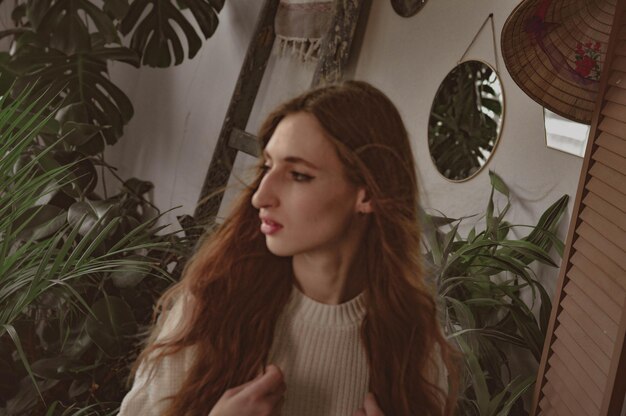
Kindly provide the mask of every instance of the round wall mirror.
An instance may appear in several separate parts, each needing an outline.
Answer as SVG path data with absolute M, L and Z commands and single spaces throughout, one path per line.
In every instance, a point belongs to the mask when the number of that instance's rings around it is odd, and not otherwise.
M 501 82 L 495 69 L 483 62 L 471 60 L 463 62 L 450 71 L 441 84 L 432 103 L 428 128 L 428 144 L 432 160 L 440 173 L 446 178 L 452 181 L 463 181 L 469 179 L 481 170 L 494 152 L 501 131 L 504 112 L 504 98 Z
M 391 0 L 392 7 L 396 13 L 403 17 L 410 17 L 414 15 L 423 7 L 427 0 Z

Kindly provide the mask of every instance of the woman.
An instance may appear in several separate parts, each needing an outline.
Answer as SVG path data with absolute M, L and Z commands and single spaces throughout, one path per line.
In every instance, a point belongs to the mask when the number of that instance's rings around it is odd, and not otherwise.
M 256 180 L 243 193 L 223 225 L 204 241 L 185 269 L 182 281 L 167 292 L 159 302 L 163 310 L 153 339 L 140 356 L 134 386 L 122 404 L 120 415 L 331 415 L 452 415 L 457 384 L 452 351 L 439 329 L 432 292 L 424 283 L 419 247 L 418 200 L 415 168 L 407 133 L 397 109 L 385 95 L 365 82 L 350 81 L 306 92 L 277 108 L 264 123 L 258 135 L 264 150 Z

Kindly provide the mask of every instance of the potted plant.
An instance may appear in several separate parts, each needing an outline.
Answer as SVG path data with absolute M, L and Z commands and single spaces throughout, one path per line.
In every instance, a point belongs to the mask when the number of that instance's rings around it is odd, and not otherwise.
M 426 261 L 437 288 L 442 310 L 442 323 L 450 339 L 456 342 L 463 357 L 464 370 L 459 405 L 459 414 L 482 416 L 526 415 L 520 399 L 534 383 L 535 376 L 520 377 L 513 374 L 510 364 L 512 355 L 521 356 L 520 351 L 526 351 L 539 363 L 546 334 L 551 307 L 550 297 L 532 269 L 537 264 L 558 267 L 549 253 L 552 248 L 562 256 L 563 244 L 555 234 L 568 202 L 568 196 L 564 195 L 546 209 L 535 226 L 512 225 L 504 219 L 511 206 L 510 191 L 499 176 L 490 171 L 492 188 L 481 228 L 475 226 L 463 237 L 459 232 L 459 225 L 468 218 L 457 219 L 424 214 Z M 495 212 L 495 192 L 505 197 L 506 203 L 501 211 Z M 513 228 L 529 230 L 521 239 L 512 236 Z M 533 312 L 533 306 L 539 306 L 538 317 Z M 530 295 L 530 306 L 524 299 L 524 295 Z
M 68 1 L 63 0 L 17 1 L 10 12 L 14 27 L 0 32 L 0 37 L 11 37 L 11 49 L 0 53 L 1 140 L 0 167 L 2 177 L 0 233 L 1 260 L 0 269 L 0 366 L 5 382 L 0 381 L 0 414 L 63 414 L 67 411 L 106 413 L 115 409 L 124 393 L 129 364 L 135 358 L 137 335 L 150 320 L 154 301 L 172 280 L 171 272 L 182 260 L 182 253 L 190 251 L 185 235 L 155 226 L 162 213 L 145 198 L 153 184 L 134 178 L 122 179 L 103 158 L 103 149 L 121 138 L 124 126 L 133 116 L 133 107 L 127 96 L 108 77 L 108 63 L 115 61 L 161 67 L 180 64 L 186 56 L 194 57 L 205 39 L 212 35 L 218 24 L 217 14 L 225 4 L 223 0 L 176 1 L 142 0 Z M 110 194 L 102 174 L 107 169 L 121 184 L 121 190 Z M 195 224 L 187 218 L 185 232 L 194 232 Z

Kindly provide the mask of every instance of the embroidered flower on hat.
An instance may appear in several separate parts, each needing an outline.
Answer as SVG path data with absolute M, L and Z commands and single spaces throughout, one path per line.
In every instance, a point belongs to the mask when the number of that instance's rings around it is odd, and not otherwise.
M 599 41 L 594 44 L 591 41 L 584 44 L 578 43 L 575 53 L 576 65 L 575 71 L 584 78 L 597 81 L 600 77 L 601 70 L 598 61 L 600 57 L 600 53 L 601 45 Z

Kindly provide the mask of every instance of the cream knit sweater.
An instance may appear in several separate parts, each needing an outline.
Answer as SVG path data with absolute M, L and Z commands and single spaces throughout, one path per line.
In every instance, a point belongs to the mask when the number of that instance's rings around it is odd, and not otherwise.
M 269 363 L 276 364 L 283 371 L 287 388 L 281 416 L 351 416 L 361 406 L 368 390 L 369 374 L 366 355 L 360 340 L 360 325 L 365 315 L 365 308 L 363 294 L 345 303 L 338 305 L 328 305 L 316 302 L 294 288 L 288 303 L 277 324 L 275 338 L 270 352 Z M 140 367 L 131 390 L 122 401 L 119 416 L 159 416 L 168 405 L 164 398 L 177 393 L 193 360 L 193 351 L 189 348 L 177 354 L 163 358 L 148 382 L 148 372 Z M 176 305 L 158 337 L 162 338 L 177 325 L 177 317 L 181 312 L 181 305 Z

